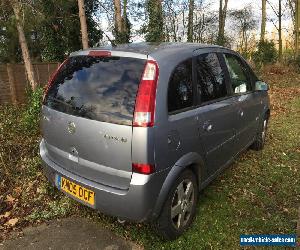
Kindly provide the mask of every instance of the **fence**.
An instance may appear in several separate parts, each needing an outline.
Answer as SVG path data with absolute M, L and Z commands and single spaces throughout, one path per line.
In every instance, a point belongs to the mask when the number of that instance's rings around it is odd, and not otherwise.
M 16 100 L 17 103 L 24 103 L 26 99 L 26 88 L 30 87 L 25 73 L 25 68 L 23 64 L 0 64 L 0 104 L 8 103 L 12 103 Z M 35 77 L 39 85 L 40 86 L 44 86 L 48 81 L 52 74 L 58 67 L 59 63 L 55 62 L 56 63 L 39 63 L 33 64 L 34 69 L 35 73 Z

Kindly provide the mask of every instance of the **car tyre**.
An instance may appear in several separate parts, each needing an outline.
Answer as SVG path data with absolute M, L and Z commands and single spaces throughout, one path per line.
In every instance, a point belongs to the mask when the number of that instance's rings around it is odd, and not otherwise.
M 264 148 L 266 137 L 268 123 L 268 119 L 267 115 L 265 115 L 259 126 L 258 132 L 257 133 L 256 138 L 252 145 L 251 144 L 251 149 L 258 151 L 262 150 Z
M 173 240 L 183 234 L 190 226 L 193 221 L 195 216 L 196 208 L 198 197 L 198 187 L 196 178 L 194 174 L 191 170 L 185 170 L 177 179 L 173 185 L 165 202 L 160 215 L 157 221 L 157 228 L 160 234 L 164 239 L 169 240 Z

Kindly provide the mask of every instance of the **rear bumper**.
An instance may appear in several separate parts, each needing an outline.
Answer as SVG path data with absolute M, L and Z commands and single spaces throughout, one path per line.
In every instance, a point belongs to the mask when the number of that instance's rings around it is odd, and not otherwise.
M 127 190 L 124 190 L 106 186 L 89 180 L 81 176 L 76 175 L 66 170 L 47 157 L 47 153 L 42 139 L 40 146 L 40 154 L 44 171 L 47 177 L 52 184 L 52 185 L 56 186 L 56 175 L 60 175 L 81 185 L 95 192 L 95 204 L 94 208 L 106 214 L 119 217 L 124 219 L 141 222 L 142 221 L 150 221 L 156 218 L 158 215 L 153 212 L 160 190 L 169 171 L 168 169 L 148 176 L 134 173 L 133 172 L 130 185 Z

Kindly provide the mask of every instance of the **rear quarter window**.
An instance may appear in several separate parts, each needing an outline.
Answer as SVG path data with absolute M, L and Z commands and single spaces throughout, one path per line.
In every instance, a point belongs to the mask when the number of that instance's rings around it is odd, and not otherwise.
M 192 68 L 192 58 L 186 60 L 178 65 L 176 67 L 171 75 L 168 87 L 168 113 L 177 112 L 193 106 L 193 89 Z
M 117 57 L 101 57 L 79 56 L 70 57 L 64 66 L 60 70 L 56 76 L 47 94 L 44 104 L 53 109 L 68 114 L 89 119 L 106 122 L 127 125 L 132 125 L 133 115 L 136 95 L 143 70 L 145 64 L 145 60 L 135 58 Z

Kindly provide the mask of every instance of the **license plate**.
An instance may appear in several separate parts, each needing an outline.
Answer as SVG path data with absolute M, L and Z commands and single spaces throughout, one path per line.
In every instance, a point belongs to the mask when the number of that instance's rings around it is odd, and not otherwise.
M 73 197 L 74 197 L 80 200 L 93 206 L 94 206 L 95 200 L 95 194 L 93 191 L 86 188 L 61 176 L 57 175 L 57 186 L 62 190 Z

